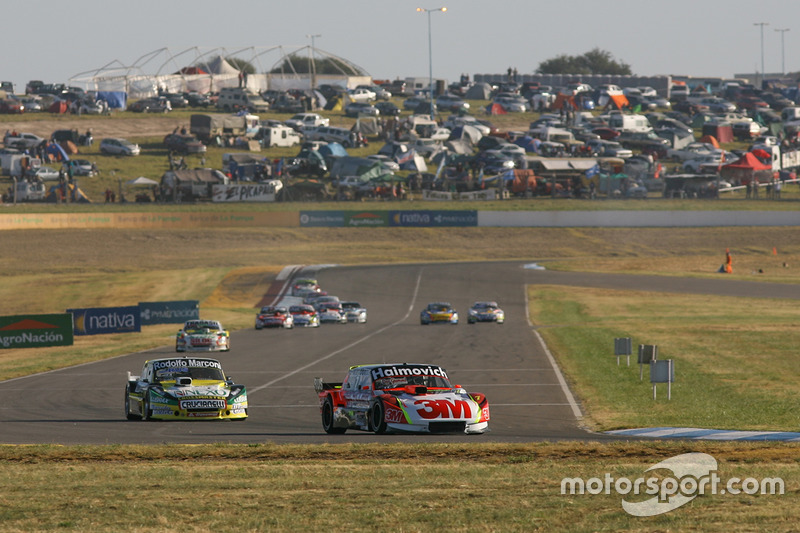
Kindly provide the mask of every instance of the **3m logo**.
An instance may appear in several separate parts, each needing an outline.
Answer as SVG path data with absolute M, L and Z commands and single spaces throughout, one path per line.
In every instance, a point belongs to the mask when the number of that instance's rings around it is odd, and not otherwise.
M 425 419 L 448 418 L 471 418 L 472 416 L 470 405 L 466 400 L 457 400 L 453 401 L 447 400 L 432 400 L 422 399 L 415 401 L 415 405 L 422 406 L 417 409 L 419 416 Z

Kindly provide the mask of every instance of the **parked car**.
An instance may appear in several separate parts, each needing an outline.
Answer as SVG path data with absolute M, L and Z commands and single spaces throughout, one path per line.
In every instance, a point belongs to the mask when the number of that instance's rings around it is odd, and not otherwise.
M 593 152 L 602 157 L 608 157 L 627 158 L 633 155 L 631 150 L 623 147 L 619 142 L 600 139 L 598 140 L 590 140 L 587 144 Z
M 522 96 L 498 96 L 494 98 L 493 103 L 499 104 L 507 112 L 524 112 L 529 111 L 529 105 Z
M 649 132 L 621 132 L 616 139 L 623 147 L 638 150 L 645 154 L 653 155 L 658 158 L 663 158 L 667 156 L 669 146 L 669 142 L 665 139 L 660 137 L 655 133 L 651 131 Z
M 350 117 L 369 116 L 380 116 L 380 111 L 374 106 L 365 102 L 351 102 L 345 106 L 344 111 L 346 116 Z
M 353 89 L 347 92 L 348 98 L 353 102 L 371 102 L 376 100 L 377 96 L 375 92 L 366 88 L 363 87 L 359 88 Z
M 206 146 L 193 135 L 173 134 L 168 134 L 164 139 L 165 146 L 170 150 L 180 154 L 190 154 L 205 153 L 207 150 Z
M 441 109 L 453 112 L 468 111 L 470 107 L 470 104 L 457 96 L 449 94 L 443 94 L 435 98 L 437 107 Z
M 328 126 L 330 123 L 330 119 L 322 116 L 316 113 L 299 113 L 284 121 L 285 125 L 299 131 L 306 127 Z
M 60 175 L 59 171 L 47 166 L 41 166 L 34 169 L 28 171 L 27 176 L 35 180 L 48 181 L 56 181 L 59 179 Z
M 393 102 L 382 101 L 374 104 L 382 116 L 397 116 L 400 114 L 400 110 Z
M 208 107 L 214 104 L 211 99 L 208 95 L 195 92 L 186 92 L 182 94 L 186 100 L 190 108 L 191 107 Z
M 355 88 L 358 89 L 365 89 L 374 93 L 375 93 L 375 98 L 379 100 L 388 101 L 392 96 L 390 91 L 385 88 L 381 86 L 375 85 L 360 85 Z
M 93 176 L 97 174 L 97 168 L 95 164 L 88 160 L 84 159 L 71 159 L 68 163 L 72 168 L 74 176 L 84 176 L 89 177 Z
M 403 108 L 410 111 L 415 112 L 417 108 L 423 103 L 427 103 L 427 100 L 424 98 L 416 96 L 407 98 L 403 102 Z
M 172 107 L 170 103 L 166 98 L 160 97 L 155 97 L 153 98 L 145 98 L 132 103 L 128 107 L 129 110 L 134 112 L 153 113 L 166 113 L 172 110 Z
M 0 100 L 0 113 L 7 114 L 21 114 L 25 112 L 25 106 L 20 101 L 9 98 Z
M 119 155 L 136 156 L 140 154 L 140 149 L 139 145 L 130 142 L 122 138 L 105 138 L 101 140 L 99 147 L 101 153 L 112 155 Z

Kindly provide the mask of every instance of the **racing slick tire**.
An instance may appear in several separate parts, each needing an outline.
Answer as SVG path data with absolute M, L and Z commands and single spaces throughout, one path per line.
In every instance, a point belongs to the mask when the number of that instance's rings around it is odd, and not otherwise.
M 334 427 L 334 405 L 329 395 L 323 403 L 321 417 L 322 415 L 322 426 L 326 433 L 331 434 L 344 434 L 347 428 Z
M 381 400 L 373 401 L 367 413 L 368 429 L 376 434 L 382 434 L 386 432 L 387 427 L 385 419 L 385 409 Z
M 128 386 L 125 389 L 125 411 L 127 420 L 141 420 L 141 416 L 130 413 L 130 399 L 128 391 Z
M 146 390 L 144 394 L 142 410 L 142 415 L 141 420 L 152 421 L 152 410 L 150 406 L 149 394 L 149 390 Z

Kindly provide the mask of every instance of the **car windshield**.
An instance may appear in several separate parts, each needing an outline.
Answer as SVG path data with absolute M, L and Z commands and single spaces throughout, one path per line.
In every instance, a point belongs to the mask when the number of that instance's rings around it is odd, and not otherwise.
M 201 367 L 180 366 L 158 369 L 155 374 L 155 381 L 159 383 L 170 381 L 174 381 L 179 377 L 190 377 L 194 380 L 204 380 L 225 381 L 225 377 L 221 368 L 213 367 Z
M 217 324 L 208 322 L 194 322 L 185 324 L 184 331 L 187 333 L 212 333 L 220 331 L 221 327 Z
M 449 312 L 451 307 L 447 304 L 432 304 L 429 306 L 429 310 L 433 312 Z
M 374 388 L 377 390 L 382 390 L 401 389 L 408 385 L 417 386 L 424 386 L 428 388 L 442 388 L 451 389 L 452 387 L 448 379 L 439 376 L 431 375 L 419 375 L 415 376 L 397 376 L 380 378 L 374 381 Z

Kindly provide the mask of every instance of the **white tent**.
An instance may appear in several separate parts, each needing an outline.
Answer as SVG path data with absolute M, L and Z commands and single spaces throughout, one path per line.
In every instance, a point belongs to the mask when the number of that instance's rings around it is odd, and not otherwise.
M 132 186 L 151 186 L 160 184 L 156 181 L 145 177 L 140 177 L 127 181 L 125 185 Z

